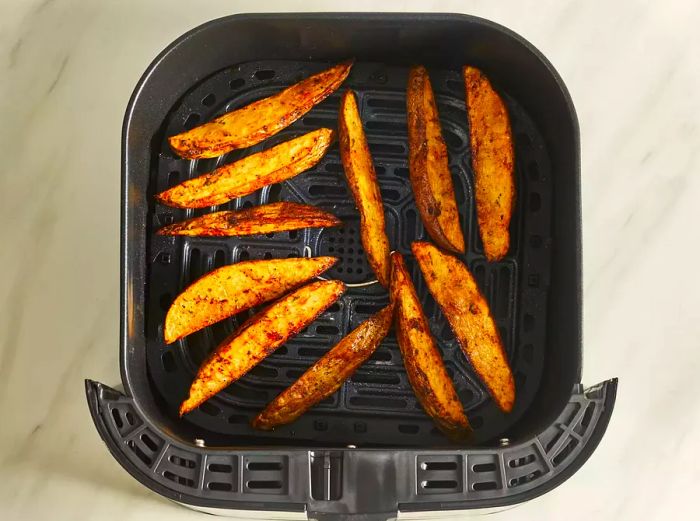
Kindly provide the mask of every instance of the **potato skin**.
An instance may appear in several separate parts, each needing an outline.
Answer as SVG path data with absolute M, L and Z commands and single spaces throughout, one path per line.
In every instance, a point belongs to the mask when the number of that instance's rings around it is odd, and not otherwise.
M 462 253 L 466 249 L 449 165 L 446 145 L 442 136 L 437 107 L 427 71 L 423 66 L 417 66 L 410 69 L 407 92 L 407 113 L 409 148 L 409 175 L 417 207 L 428 234 L 441 247 L 451 251 Z
M 391 297 L 396 307 L 395 311 L 396 317 L 395 330 L 409 380 L 418 399 L 426 412 L 449 438 L 456 441 L 468 439 L 471 431 L 466 415 L 442 360 L 404 261 L 400 253 L 396 252 L 391 254 L 392 266 L 392 274 Z
M 390 304 L 361 324 L 344 338 L 306 371 L 302 376 L 273 400 L 250 424 L 256 429 L 270 430 L 277 426 L 293 422 L 314 405 L 337 391 L 346 379 L 350 377 L 374 352 L 391 327 L 393 316 L 393 305 Z
M 345 285 L 339 281 L 318 281 L 307 285 L 282 298 L 248 320 L 230 336 L 222 342 L 201 366 L 190 388 L 189 397 L 181 404 L 179 412 L 181 416 L 191 411 L 220 391 L 243 376 L 261 361 L 314 320 L 340 297 L 345 290 Z
M 315 258 L 295 258 L 245 261 L 219 268 L 199 278 L 184 290 L 174 301 L 167 312 L 164 328 L 164 341 L 169 344 L 203 328 L 245 310 L 276 298 L 332 267 L 339 260 L 334 257 L 317 257 Z
M 218 156 L 235 149 L 246 148 L 261 142 L 288 126 L 303 116 L 314 106 L 338 89 L 350 72 L 353 62 L 347 61 L 311 76 L 289 87 L 274 95 L 255 102 L 221 116 L 200 126 L 169 138 L 170 147 L 181 157 L 188 159 L 209 158 Z
M 390 281 L 390 250 L 387 235 L 383 203 L 372 159 L 363 129 L 354 91 L 347 90 L 341 100 L 339 118 L 339 137 L 340 153 L 347 180 L 361 217 L 361 240 L 369 262 L 381 285 L 388 289 Z
M 310 205 L 290 202 L 277 202 L 236 211 L 227 211 L 215 212 L 163 227 L 156 233 L 160 235 L 179 236 L 242 236 L 263 234 L 317 227 L 330 227 L 339 226 L 343 223 L 332 214 Z
M 498 261 L 507 254 L 510 246 L 509 228 L 514 208 L 516 193 L 514 173 L 514 152 L 511 125 L 506 107 L 502 99 L 495 91 L 486 77 L 476 67 L 464 66 L 463 71 L 467 102 L 472 164 L 474 172 L 476 205 L 479 228 L 485 255 L 489 261 Z
M 425 242 L 413 242 L 412 250 L 426 281 L 429 290 L 445 315 L 453 331 L 462 350 L 500 409 L 507 413 L 512 410 L 515 399 L 515 384 L 498 329 L 485 299 L 468 269 L 459 259 L 441 251 L 432 244 Z
M 185 181 L 157 195 L 156 198 L 160 203 L 177 208 L 203 208 L 223 204 L 235 198 L 250 194 L 265 186 L 289 179 L 315 166 L 325 154 L 334 139 L 334 130 L 326 128 L 320 128 L 229 164 L 222 166 L 211 172 Z

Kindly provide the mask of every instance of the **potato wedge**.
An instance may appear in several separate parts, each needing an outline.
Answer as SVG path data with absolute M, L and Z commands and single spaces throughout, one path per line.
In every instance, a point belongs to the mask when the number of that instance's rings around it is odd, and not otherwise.
M 440 429 L 451 439 L 458 440 L 467 438 L 471 430 L 462 405 L 457 395 L 430 330 L 429 326 L 401 253 L 391 253 L 392 271 L 391 298 L 396 307 L 396 319 L 395 330 L 409 380 L 418 399 L 428 415 L 432 418 Z
M 256 429 L 270 430 L 277 426 L 293 422 L 314 405 L 337 391 L 343 383 L 348 378 L 372 355 L 391 327 L 394 306 L 390 304 L 361 324 L 344 338 L 306 371 L 302 376 L 273 400 L 250 424 Z
M 497 327 L 485 298 L 481 293 L 473 277 L 465 265 L 457 258 L 441 251 L 432 244 L 425 242 L 413 242 L 412 249 L 427 283 L 429 290 L 445 315 L 454 333 L 462 350 L 500 409 L 507 413 L 512 410 L 515 399 L 515 386 L 512 372 Z
M 185 236 L 242 236 L 263 234 L 317 227 L 330 227 L 339 226 L 343 223 L 337 217 L 330 213 L 310 205 L 290 202 L 278 202 L 236 211 L 226 211 L 216 212 L 166 226 L 157 231 L 158 235 Z
M 166 343 L 170 344 L 181 338 L 242 311 L 279 297 L 304 282 L 322 273 L 334 265 L 338 259 L 333 257 L 318 257 L 314 258 L 294 258 L 246 261 L 222 267 L 204 275 L 189 286 L 174 300 L 167 313 L 164 328 L 164 338 Z
M 169 138 L 170 147 L 180 156 L 187 159 L 209 158 L 218 156 L 235 149 L 245 148 L 259 143 L 287 127 L 307 113 L 310 109 L 330 95 L 341 85 L 348 75 L 352 66 L 352 61 L 347 61 L 311 76 L 283 90 L 277 94 L 252 103 L 241 108 L 225 114 L 203 125 Z
M 510 244 L 509 228 L 513 212 L 516 194 L 514 174 L 514 152 L 511 126 L 507 110 L 502 99 L 495 91 L 486 77 L 476 67 L 464 66 L 463 71 L 467 101 L 472 164 L 474 172 L 477 218 L 485 255 L 489 261 L 496 261 L 501 259 L 507 254 Z
M 455 252 L 464 253 L 465 245 L 449 164 L 446 145 L 442 136 L 437 107 L 428 74 L 424 67 L 418 66 L 410 69 L 407 92 L 407 106 L 409 153 L 409 175 L 417 207 L 426 230 L 432 239 L 443 248 Z
M 341 281 L 317 281 L 303 287 L 277 301 L 247 321 L 214 350 L 200 368 L 195 379 L 190 388 L 189 397 L 182 403 L 179 411 L 181 416 L 191 411 L 220 391 L 243 376 L 251 369 L 289 339 L 312 322 L 341 296 L 346 287 Z
M 161 203 L 169 206 L 181 208 L 203 208 L 225 203 L 235 198 L 250 194 L 265 186 L 289 179 L 315 166 L 325 154 L 334 139 L 334 131 L 327 128 L 321 128 L 216 169 L 210 173 L 187 180 L 157 195 L 156 199 Z
M 361 241 L 368 258 L 369 263 L 381 285 L 388 289 L 390 281 L 390 250 L 387 236 L 383 203 L 372 159 L 364 132 L 354 92 L 349 90 L 342 96 L 339 118 L 339 137 L 340 153 L 347 180 L 360 214 L 361 222 Z

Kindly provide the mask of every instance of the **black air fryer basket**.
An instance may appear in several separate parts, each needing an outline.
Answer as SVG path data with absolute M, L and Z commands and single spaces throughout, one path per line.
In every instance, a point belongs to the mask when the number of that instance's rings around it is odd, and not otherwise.
M 232 16 L 208 23 L 180 37 L 151 64 L 136 88 L 127 109 L 123 128 L 120 358 L 123 392 L 87 380 L 87 397 L 96 427 L 115 458 L 140 482 L 164 496 L 197 508 L 307 512 L 311 519 L 390 519 L 400 512 L 497 507 L 527 500 L 550 490 L 574 473 L 594 451 L 609 421 L 615 399 L 616 379 L 586 389 L 581 384 L 581 243 L 578 125 L 566 87 L 547 60 L 524 39 L 493 23 L 464 15 L 309 14 Z M 338 91 L 289 128 L 260 145 L 216 159 L 193 161 L 180 159 L 168 148 L 166 137 L 273 93 L 350 56 L 357 61 L 344 87 L 356 90 L 386 209 L 390 244 L 405 254 L 432 329 L 477 436 L 475 446 L 451 445 L 423 412 L 411 390 L 393 333 L 344 386 L 293 424 L 268 433 L 252 430 L 247 421 L 350 330 L 387 303 L 387 293 L 373 279 L 359 240 L 359 217 L 345 182 L 336 144 L 312 170 L 217 208 L 237 209 L 279 200 L 305 202 L 331 211 L 344 221 L 343 228 L 295 231 L 245 238 L 176 238 L 156 236 L 158 227 L 205 212 L 168 208 L 154 202 L 156 193 L 217 166 L 321 126 L 337 128 Z M 161 328 L 171 300 L 194 279 L 219 266 L 242 260 L 330 254 L 342 259 L 328 274 L 352 285 L 343 297 L 314 323 L 240 380 L 181 420 L 176 413 L 202 360 L 248 313 L 228 320 L 165 347 Z M 410 256 L 410 242 L 426 238 L 408 182 L 405 95 L 408 67 L 418 63 L 428 66 L 437 100 L 468 247 L 464 257 L 488 299 L 500 329 L 515 376 L 518 397 L 512 414 L 500 414 L 469 366 Z M 483 69 L 506 99 L 514 131 L 518 196 L 509 255 L 498 263 L 485 262 L 476 226 L 464 88 L 459 69 L 469 63 Z

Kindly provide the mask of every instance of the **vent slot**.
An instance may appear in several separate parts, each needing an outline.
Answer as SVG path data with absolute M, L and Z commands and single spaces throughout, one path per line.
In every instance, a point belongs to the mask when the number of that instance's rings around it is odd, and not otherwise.
M 282 470 L 283 466 L 280 462 L 249 462 L 246 469 L 253 471 L 278 471 Z
M 478 482 L 473 484 L 472 486 L 473 490 L 478 491 L 484 491 L 495 490 L 499 487 L 498 486 L 497 482 L 493 481 L 489 481 L 485 482 Z
M 429 481 L 425 481 L 421 483 L 421 487 L 428 489 L 448 489 L 452 490 L 458 488 L 458 482 L 455 480 L 433 480 Z
M 531 454 L 526 456 L 515 459 L 509 461 L 509 467 L 514 468 L 521 467 L 530 463 L 534 462 L 536 458 L 534 454 Z
M 250 489 L 278 489 L 282 488 L 282 482 L 273 480 L 268 481 L 260 480 L 252 480 L 247 482 L 247 487 Z
M 571 436 L 566 443 L 551 460 L 555 468 L 562 463 L 573 451 L 579 443 L 577 439 Z
M 213 463 L 209 464 L 208 469 L 211 472 L 222 473 L 226 473 L 228 474 L 232 472 L 233 468 L 231 465 L 225 464 L 216 463 Z
M 163 477 L 180 485 L 190 488 L 194 488 L 195 483 L 193 479 L 188 478 L 181 476 L 169 471 L 163 471 Z
M 226 492 L 230 491 L 234 488 L 233 487 L 231 483 L 215 482 L 210 482 L 207 486 L 209 490 L 216 491 L 221 491 Z
M 509 487 L 517 487 L 533 481 L 543 474 L 542 470 L 537 470 L 529 474 L 516 478 L 511 479 L 509 482 Z
M 195 467 L 195 461 L 182 457 L 176 455 L 172 455 L 168 458 L 171 463 L 175 465 L 186 468 L 191 469 Z

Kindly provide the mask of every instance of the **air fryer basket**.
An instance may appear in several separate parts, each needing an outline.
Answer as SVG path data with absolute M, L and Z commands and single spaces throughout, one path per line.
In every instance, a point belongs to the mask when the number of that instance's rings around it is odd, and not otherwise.
M 580 384 L 581 357 L 580 222 L 578 126 L 568 93 L 549 63 L 522 38 L 487 21 L 462 15 L 313 15 L 242 15 L 215 20 L 182 36 L 156 59 L 137 86 L 126 113 L 123 136 L 121 365 L 124 394 L 92 381 L 86 382 L 89 405 L 98 429 L 114 456 L 141 482 L 165 496 L 198 507 L 308 511 L 312 517 L 395 516 L 397 511 L 496 506 L 518 502 L 546 492 L 577 470 L 594 449 L 607 426 L 614 402 L 615 379 L 585 391 Z M 216 208 L 236 209 L 278 200 L 306 202 L 332 211 L 344 220 L 343 228 L 280 233 L 250 238 L 175 238 L 156 236 L 156 228 L 206 211 L 178 210 L 156 204 L 153 194 L 221 164 L 321 126 L 336 128 L 340 92 L 331 96 L 294 125 L 260 145 L 211 160 L 185 161 L 170 151 L 166 137 L 272 93 L 349 56 L 358 60 L 343 88 L 356 89 L 386 208 L 390 244 L 407 255 L 428 319 L 476 433 L 476 447 L 451 446 L 421 410 L 408 383 L 395 338 L 389 335 L 375 355 L 336 393 L 290 425 L 265 434 L 249 428 L 248 420 L 344 335 L 388 302 L 386 293 L 373 279 L 359 241 L 359 217 L 345 183 L 336 145 L 315 168 L 291 180 Z M 336 305 L 238 382 L 182 420 L 176 412 L 202 359 L 248 312 L 166 347 L 162 340 L 162 322 L 173 297 L 195 278 L 221 265 L 246 259 L 332 254 L 342 259 L 328 274 L 353 285 Z M 467 363 L 410 257 L 410 241 L 425 238 L 407 178 L 405 91 L 408 67 L 416 62 L 428 66 L 436 94 L 468 247 L 465 258 L 492 306 L 516 378 L 517 402 L 511 415 L 500 414 Z M 483 68 L 507 101 L 515 137 L 518 201 L 511 229 L 512 242 L 510 254 L 498 264 L 485 262 L 476 227 L 463 85 L 458 70 L 467 62 Z

